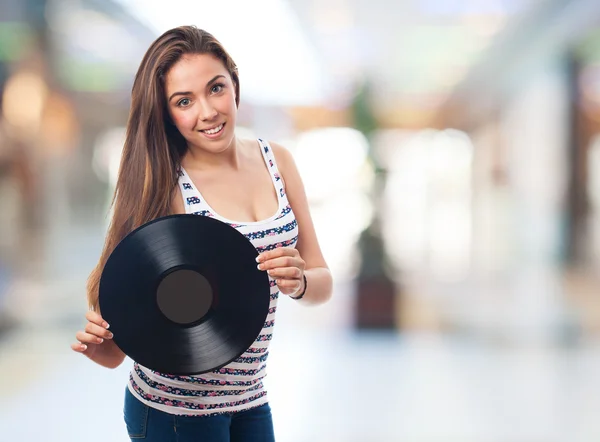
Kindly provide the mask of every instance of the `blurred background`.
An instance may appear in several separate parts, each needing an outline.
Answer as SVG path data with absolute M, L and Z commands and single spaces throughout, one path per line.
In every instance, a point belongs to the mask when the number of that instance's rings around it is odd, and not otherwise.
M 335 280 L 334 298 L 326 305 L 307 309 L 282 298 L 266 381 L 279 442 L 555 442 L 600 441 L 600 108 L 600 9 L 596 0 L 257 0 L 187 1 L 110 0 L 0 0 L 0 439 L 26 441 L 127 441 L 121 404 L 131 360 L 115 370 L 103 369 L 69 350 L 76 331 L 85 324 L 85 281 L 100 254 L 122 144 L 133 77 L 150 42 L 171 27 L 190 23 L 214 33 L 238 63 L 241 85 L 238 134 L 276 140 L 293 152 L 303 177 L 318 235 Z

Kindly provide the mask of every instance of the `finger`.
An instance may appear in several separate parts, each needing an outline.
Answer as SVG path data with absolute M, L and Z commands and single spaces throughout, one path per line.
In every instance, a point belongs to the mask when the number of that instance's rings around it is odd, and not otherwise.
M 101 315 L 96 312 L 89 310 L 86 314 L 86 319 L 91 322 L 106 329 L 110 328 L 109 327 L 109 325 L 101 316 Z
M 270 276 L 274 278 L 289 279 L 300 279 L 302 275 L 302 271 L 296 267 L 287 267 L 285 268 L 279 268 L 268 270 L 267 272 Z
M 286 256 L 284 257 L 272 258 L 258 265 L 259 270 L 265 270 L 283 267 L 297 267 L 303 269 L 305 265 L 305 263 L 301 258 L 297 257 Z
M 299 256 L 299 252 L 295 248 L 285 247 L 280 247 L 273 250 L 267 251 L 260 254 L 256 257 L 257 262 L 263 262 L 270 259 L 276 258 L 282 256 Z
M 81 331 L 76 333 L 76 339 L 82 343 L 83 344 L 101 344 L 104 340 L 104 339 L 95 335 Z
M 108 339 L 112 339 L 113 335 L 112 332 L 109 331 L 104 328 L 97 325 L 89 321 L 85 328 L 85 332 L 89 334 L 91 334 L 101 338 Z
M 81 353 L 85 352 L 87 349 L 88 348 L 86 344 L 83 344 L 79 342 L 78 343 L 72 344 L 71 347 L 74 351 Z

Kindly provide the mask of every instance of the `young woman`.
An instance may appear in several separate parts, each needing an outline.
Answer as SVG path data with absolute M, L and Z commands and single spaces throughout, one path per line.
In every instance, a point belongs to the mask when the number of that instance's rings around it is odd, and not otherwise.
M 88 282 L 88 300 L 90 305 L 85 330 L 77 332 L 72 349 L 105 367 L 116 368 L 126 357 L 112 340 L 113 336 L 98 307 L 99 280 L 106 261 L 120 240 L 137 227 L 158 217 L 174 214 L 193 214 L 213 217 L 235 227 L 251 241 L 259 253 L 259 268 L 268 272 L 271 285 L 271 303 L 268 316 L 260 335 L 241 357 L 219 370 L 196 376 L 179 376 L 153 371 L 134 362 L 126 390 L 124 412 L 128 433 L 132 440 L 144 439 L 148 441 L 269 442 L 274 440 L 271 413 L 262 381 L 279 295 L 285 295 L 300 303 L 315 304 L 326 302 L 332 294 L 332 278 L 318 244 L 302 182 L 291 154 L 280 145 L 262 140 L 241 139 L 235 136 L 236 116 L 240 98 L 240 85 L 236 66 L 219 42 L 210 34 L 194 27 L 179 27 L 166 32 L 153 43 L 143 58 L 134 82 L 126 137 L 113 204 L 114 211 L 101 257 Z

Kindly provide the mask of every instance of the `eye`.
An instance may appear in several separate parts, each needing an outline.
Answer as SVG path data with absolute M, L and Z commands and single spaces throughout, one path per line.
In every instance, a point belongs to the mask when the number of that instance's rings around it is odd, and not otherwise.
M 220 83 L 213 85 L 211 89 L 211 93 L 216 94 L 220 92 L 221 92 L 224 87 L 224 85 Z
M 185 107 L 189 105 L 190 103 L 190 99 L 186 98 L 182 98 L 184 99 L 179 100 L 176 105 L 179 107 Z

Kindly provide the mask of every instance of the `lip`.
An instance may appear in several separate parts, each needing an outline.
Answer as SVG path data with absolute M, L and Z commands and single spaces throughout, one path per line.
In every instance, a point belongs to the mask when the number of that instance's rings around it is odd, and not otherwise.
M 199 132 L 204 136 L 210 139 L 214 139 L 218 138 L 223 134 L 226 124 L 225 122 L 224 122 L 207 129 L 197 131 Z M 209 130 L 219 126 L 222 125 L 222 129 L 218 132 L 214 134 L 208 134 L 203 130 Z

